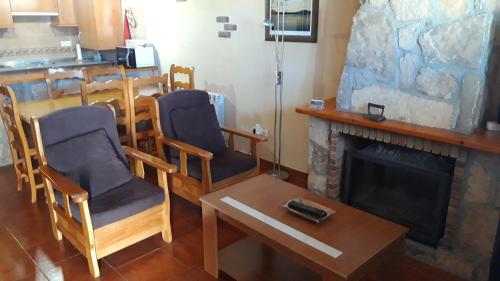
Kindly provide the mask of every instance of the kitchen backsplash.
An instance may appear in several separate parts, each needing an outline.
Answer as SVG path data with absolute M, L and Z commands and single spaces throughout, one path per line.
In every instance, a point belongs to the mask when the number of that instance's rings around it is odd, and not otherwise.
M 21 58 L 28 59 L 32 56 L 39 59 L 42 54 L 44 58 L 65 57 L 73 54 L 73 48 L 61 47 L 60 41 L 71 41 L 73 47 L 78 39 L 78 28 L 70 27 L 60 28 L 51 26 L 51 18 L 43 16 L 16 16 L 14 19 L 15 28 L 12 29 L 0 30 L 0 60 L 9 60 Z

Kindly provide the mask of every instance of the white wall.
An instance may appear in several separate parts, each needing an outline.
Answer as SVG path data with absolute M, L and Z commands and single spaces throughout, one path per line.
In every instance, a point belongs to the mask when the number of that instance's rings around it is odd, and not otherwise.
M 139 25 L 137 34 L 146 34 L 147 39 L 155 45 L 159 53 L 162 71 L 166 73 L 171 63 L 195 67 L 195 84 L 196 88 L 223 93 L 226 97 L 226 125 L 249 131 L 257 122 L 269 129 L 273 127 L 274 91 L 273 75 L 274 67 L 274 43 L 264 41 L 264 26 L 265 0 L 188 0 L 184 3 L 173 0 L 123 0 L 123 8 L 132 7 Z M 343 64 L 353 16 L 359 4 L 357 0 L 320 0 L 319 31 L 317 44 L 301 43 L 286 43 L 284 70 L 285 75 L 284 94 L 284 119 L 283 165 L 306 172 L 308 165 L 308 117 L 295 113 L 295 107 L 308 103 L 311 98 L 329 98 L 335 96 Z M 238 30 L 232 33 L 232 39 L 217 38 L 217 32 L 223 29 L 223 25 L 215 21 L 216 16 L 230 16 L 230 23 L 237 24 Z M 272 137 L 268 143 L 258 147 L 264 159 L 272 160 Z M 238 147 L 247 148 L 241 142 Z

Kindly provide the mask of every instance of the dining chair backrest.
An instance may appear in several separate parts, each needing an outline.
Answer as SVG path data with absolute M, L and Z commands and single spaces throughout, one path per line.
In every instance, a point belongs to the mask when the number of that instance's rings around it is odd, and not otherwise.
M 22 74 L 17 73 L 13 74 L 4 74 L 0 75 L 0 83 L 2 83 L 8 85 L 20 83 L 25 83 L 36 82 L 45 81 L 45 76 L 47 72 L 43 72 L 37 72 Z
M 67 71 L 63 71 L 51 73 L 46 72 L 45 77 L 47 87 L 48 95 L 52 98 L 57 98 L 70 95 L 74 95 L 81 94 L 81 85 L 84 79 L 82 70 L 69 70 Z M 69 86 L 60 85 L 65 83 Z
M 177 66 L 173 63 L 170 68 L 170 81 L 171 91 L 180 90 L 178 89 L 185 90 L 194 89 L 194 67 L 187 67 Z M 181 75 L 185 77 L 185 79 L 181 80 L 179 78 Z
M 131 136 L 130 109 L 130 100 L 128 88 L 128 80 L 113 80 L 106 82 L 95 82 L 81 85 L 82 101 L 82 105 L 86 105 L 107 106 L 111 105 L 114 109 L 116 117 L 116 121 L 121 140 L 123 144 L 132 145 Z
M 37 189 L 43 188 L 43 184 L 37 184 L 35 177 L 35 173 L 38 173 L 34 166 L 37 162 L 33 163 L 31 158 L 35 156 L 35 150 L 30 148 L 29 140 L 18 112 L 17 103 L 15 94 L 11 88 L 4 84 L 0 84 L 0 114 L 4 124 L 6 131 L 13 162 L 14 169 L 16 176 L 17 186 L 17 190 L 21 191 L 23 181 L 27 182 L 31 190 L 31 202 L 35 203 L 37 199 Z
M 3 121 L 7 134 L 12 151 L 13 157 L 16 158 L 15 154 L 18 155 L 14 152 L 20 153 L 27 154 L 27 149 L 29 149 L 27 138 L 22 125 L 18 111 L 16 97 L 12 89 L 8 86 L 4 84 L 0 84 L 0 109 L 1 117 Z
M 156 76 L 133 78 L 128 78 L 132 80 L 131 81 L 129 90 L 135 98 L 139 95 L 147 95 L 157 97 L 168 92 L 168 74 L 164 74 L 163 76 Z
M 95 67 L 92 67 L 84 68 L 83 72 L 84 74 L 85 83 L 98 82 L 106 82 L 98 79 L 101 77 L 112 77 L 112 79 L 107 79 L 110 80 L 117 80 L 116 78 L 123 80 L 127 79 L 126 78 L 126 74 L 123 64 L 118 66 Z
M 146 141 L 145 147 L 147 152 L 151 154 L 156 154 L 153 150 L 157 149 L 155 136 L 155 132 L 158 132 L 160 128 L 159 126 L 158 105 L 157 99 L 151 96 L 138 96 L 133 98 L 132 115 L 131 113 L 132 135 L 133 147 L 139 150 L 139 141 Z

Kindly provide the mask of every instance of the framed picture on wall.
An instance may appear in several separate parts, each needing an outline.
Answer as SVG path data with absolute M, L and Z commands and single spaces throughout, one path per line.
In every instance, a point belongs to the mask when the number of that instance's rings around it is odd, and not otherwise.
M 275 26 L 271 27 L 265 26 L 265 41 L 275 41 L 275 34 L 281 35 L 281 31 L 276 31 L 278 16 L 278 4 L 283 5 L 284 2 L 284 8 L 285 14 L 284 27 L 285 41 L 290 42 L 302 42 L 317 43 L 318 19 L 319 0 L 266 0 L 266 8 L 265 21 L 272 20 Z

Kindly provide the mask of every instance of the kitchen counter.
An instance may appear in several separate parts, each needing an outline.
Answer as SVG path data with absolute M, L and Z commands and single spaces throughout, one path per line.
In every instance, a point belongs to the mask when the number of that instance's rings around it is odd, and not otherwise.
M 99 65 L 111 65 L 112 62 L 105 61 L 85 60 L 78 62 L 73 59 L 56 59 L 54 60 L 26 61 L 10 61 L 2 63 L 0 61 L 0 74 L 7 74 L 15 72 L 24 71 L 30 71 L 43 70 L 51 68 L 66 68 L 81 67 Z

